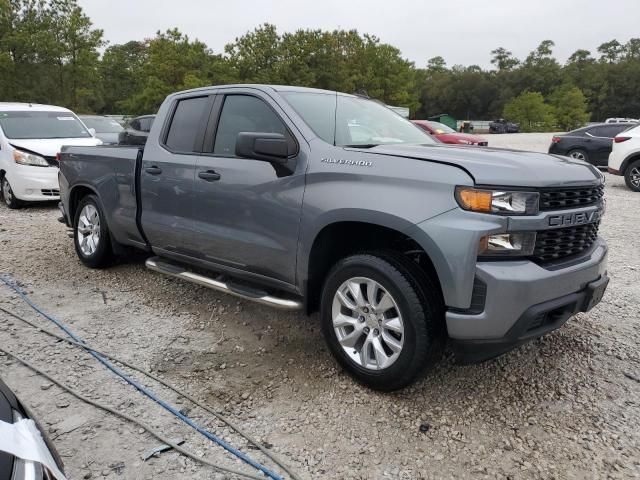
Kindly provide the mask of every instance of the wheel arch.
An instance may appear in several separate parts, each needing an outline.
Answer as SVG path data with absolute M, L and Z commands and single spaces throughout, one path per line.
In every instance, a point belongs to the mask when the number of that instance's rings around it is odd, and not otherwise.
M 77 207 L 80 202 L 84 197 L 88 195 L 93 194 L 97 197 L 100 203 L 100 199 L 95 189 L 92 187 L 85 184 L 79 184 L 73 186 L 69 193 L 69 201 L 68 210 L 69 220 L 72 225 L 74 221 Z
M 318 310 L 322 286 L 330 269 L 338 260 L 352 254 L 375 250 L 388 249 L 396 250 L 415 260 L 418 267 L 431 277 L 438 287 L 440 297 L 443 298 L 440 278 L 431 257 L 417 241 L 405 232 L 412 225 L 404 219 L 376 212 L 375 219 L 360 215 L 357 220 L 350 218 L 341 218 L 324 224 L 308 237 L 314 239 L 308 243 L 308 250 L 301 256 L 305 261 L 300 263 L 299 274 L 303 280 L 303 288 L 307 314 Z
M 625 173 L 627 168 L 633 163 L 638 160 L 640 160 L 640 151 L 636 151 L 627 156 L 623 162 L 622 162 L 620 170 L 620 174 L 624 174 Z

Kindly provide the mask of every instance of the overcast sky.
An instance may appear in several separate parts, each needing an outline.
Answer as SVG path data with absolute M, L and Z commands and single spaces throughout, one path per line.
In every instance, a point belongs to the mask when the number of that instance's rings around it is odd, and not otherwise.
M 91 18 L 95 26 L 104 30 L 105 38 L 113 44 L 152 37 L 156 31 L 176 27 L 191 37 L 203 41 L 216 52 L 222 52 L 225 44 L 266 21 L 275 24 L 281 32 L 303 29 L 356 29 L 362 33 L 370 33 L 400 49 L 403 55 L 421 68 L 430 57 L 442 55 L 449 64 L 476 64 L 486 67 L 490 65 L 490 51 L 499 46 L 507 47 L 519 58 L 523 58 L 545 38 L 556 41 L 555 55 L 562 62 L 577 49 L 584 48 L 595 52 L 598 45 L 614 38 L 624 43 L 631 37 L 640 37 L 640 0 L 506 0 L 312 0 L 78 0 L 80 4 Z

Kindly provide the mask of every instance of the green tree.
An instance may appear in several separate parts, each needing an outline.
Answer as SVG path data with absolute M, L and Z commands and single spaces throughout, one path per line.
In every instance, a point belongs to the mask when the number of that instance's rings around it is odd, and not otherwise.
M 141 69 L 136 75 L 142 80 L 136 92 L 127 98 L 117 102 L 119 109 L 131 114 L 155 113 L 166 96 L 175 91 L 215 84 L 229 83 L 234 77 L 232 73 L 231 65 L 219 55 L 214 55 L 205 44 L 197 40 L 193 41 L 176 29 L 172 29 L 165 32 L 158 32 L 155 38 L 146 41 L 144 48 L 144 58 Z
M 544 98 L 541 93 L 535 92 L 525 91 L 510 101 L 504 108 L 503 116 L 520 124 L 521 130 L 525 132 L 548 131 L 554 128 L 556 121 L 553 114 L 553 108 L 545 103 Z
M 109 46 L 105 51 L 99 66 L 99 77 L 104 105 L 102 111 L 106 113 L 120 113 L 120 108 L 120 102 L 131 97 L 141 89 L 143 84 L 143 68 L 147 60 L 147 44 L 139 41 L 131 41 L 124 44 Z M 121 113 L 130 113 L 125 111 Z
M 600 60 L 604 62 L 610 63 L 614 63 L 618 61 L 624 52 L 624 47 L 621 43 L 614 39 L 608 42 L 603 43 L 598 47 L 598 51 L 601 55 Z
M 580 89 L 570 84 L 564 84 L 553 92 L 549 99 L 550 106 L 552 106 L 557 125 L 563 130 L 568 131 L 585 125 L 590 119 L 590 114 L 587 110 L 588 107 L 586 98 Z
M 512 52 L 502 47 L 500 47 L 490 52 L 492 56 L 491 64 L 495 65 L 499 70 L 504 71 L 512 70 L 514 68 L 520 63 L 518 59 L 513 56 Z

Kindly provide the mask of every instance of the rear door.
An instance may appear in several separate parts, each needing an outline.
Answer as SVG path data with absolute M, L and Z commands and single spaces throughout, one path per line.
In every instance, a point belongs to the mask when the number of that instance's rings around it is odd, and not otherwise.
M 153 131 L 159 133 L 153 135 L 154 141 L 145 147 L 141 170 L 142 226 L 148 240 L 155 249 L 166 255 L 190 255 L 192 244 L 194 197 L 194 175 L 197 158 L 201 153 L 204 134 L 214 96 L 209 94 L 178 96 L 169 109 L 165 125 L 153 125 Z
M 299 224 L 304 186 L 304 167 L 297 153 L 292 155 L 286 165 L 274 165 L 269 162 L 240 158 L 235 155 L 235 144 L 239 132 L 281 133 L 289 140 L 291 152 L 299 152 L 299 142 L 292 133 L 296 128 L 272 98 L 260 91 L 249 89 L 234 89 L 216 98 L 204 146 L 205 154 L 198 158 L 195 180 L 195 190 L 198 201 L 194 214 L 197 249 L 204 261 L 290 285 L 294 284 Z
M 589 140 L 589 152 L 591 163 L 597 166 L 607 166 L 609 155 L 612 149 L 613 139 L 618 133 L 626 128 L 626 125 L 614 124 L 607 124 L 594 127 L 587 132 L 587 137 Z

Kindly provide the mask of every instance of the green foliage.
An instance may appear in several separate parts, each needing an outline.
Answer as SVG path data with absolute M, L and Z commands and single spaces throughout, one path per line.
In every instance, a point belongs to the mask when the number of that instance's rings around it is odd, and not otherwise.
M 546 131 L 553 130 L 556 120 L 553 114 L 553 107 L 546 104 L 543 95 L 538 92 L 525 91 L 511 100 L 505 105 L 503 116 L 520 124 L 521 131 L 525 132 Z
M 590 115 L 587 109 L 587 103 L 586 98 L 580 89 L 570 84 L 564 84 L 553 92 L 549 99 L 550 104 L 553 108 L 553 112 L 558 126 L 563 130 L 569 131 L 585 125 L 590 120 Z
M 378 38 L 368 35 L 360 35 L 356 30 L 327 32 L 319 30 L 299 30 L 293 33 L 278 34 L 274 25 L 264 24 L 227 45 L 225 50 L 240 82 L 255 83 L 288 84 L 349 92 L 365 91 L 371 96 L 393 105 L 418 108 L 418 100 L 415 83 L 415 69 L 412 63 L 402 58 L 400 51 L 391 45 L 381 43 Z
M 230 42 L 221 53 L 212 52 L 202 41 L 192 39 L 175 29 L 159 32 L 152 38 L 107 46 L 101 30 L 95 28 L 75 0 L 0 0 L 0 101 L 26 101 L 58 104 L 83 112 L 138 114 L 155 112 L 167 94 L 180 90 L 215 84 L 244 83 L 289 84 L 349 92 L 365 91 L 372 97 L 393 105 L 409 107 L 419 119 L 446 112 L 459 119 L 490 119 L 505 115 L 521 122 L 524 129 L 548 129 L 557 121 L 561 128 L 570 128 L 591 118 L 596 121 L 612 116 L 640 117 L 640 38 L 632 38 L 625 45 L 613 39 L 600 45 L 595 57 L 587 50 L 579 49 L 561 66 L 553 56 L 554 42 L 546 39 L 522 61 L 504 46 L 491 51 L 492 69 L 487 70 L 475 65 L 449 67 L 443 57 L 435 56 L 422 69 L 405 59 L 396 47 L 381 42 L 377 37 L 352 30 L 299 30 L 280 34 L 274 25 L 263 24 Z

